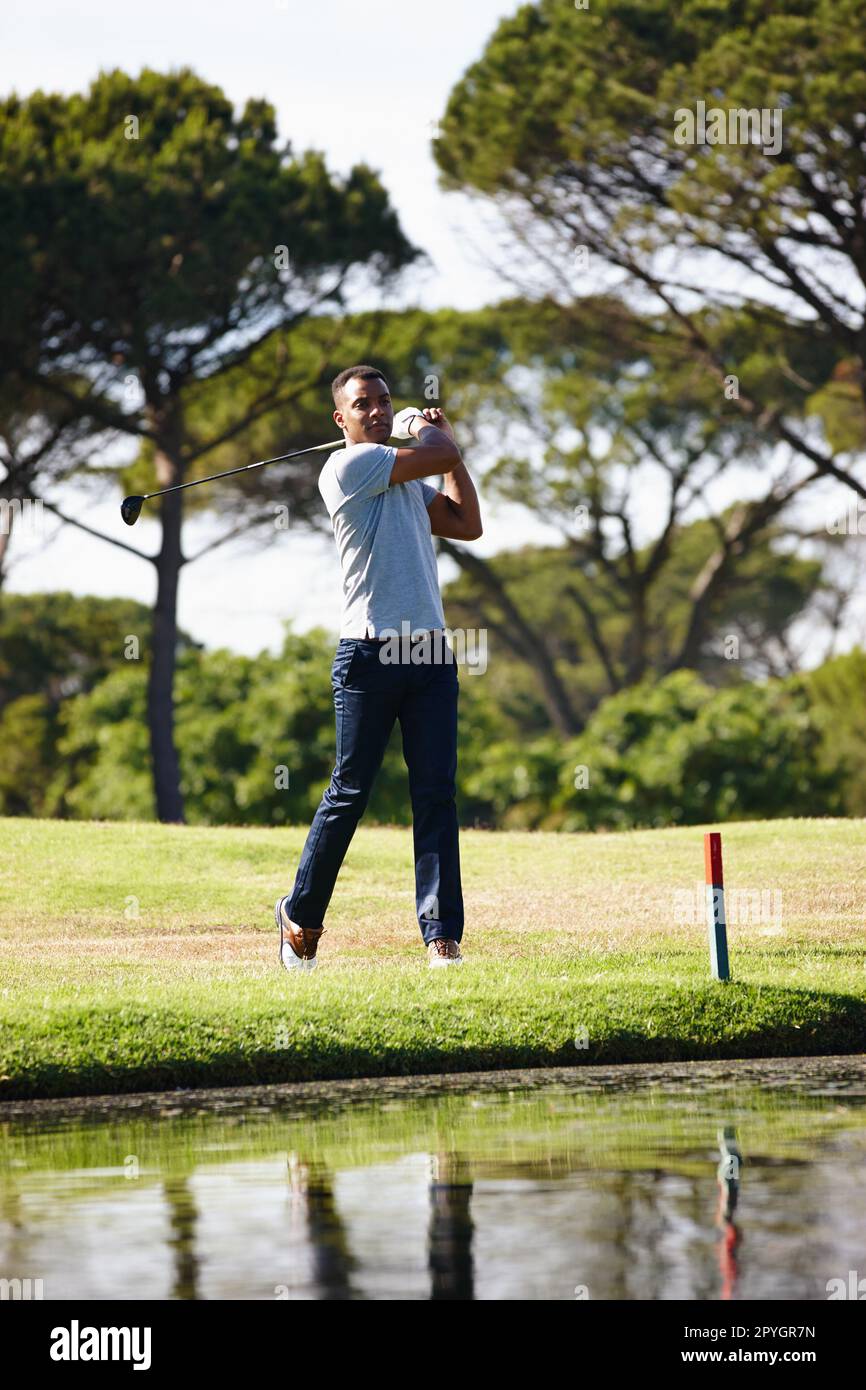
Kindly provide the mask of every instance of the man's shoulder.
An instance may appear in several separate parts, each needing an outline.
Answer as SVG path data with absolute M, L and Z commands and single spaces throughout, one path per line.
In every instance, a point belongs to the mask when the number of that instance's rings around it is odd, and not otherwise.
M 376 495 L 388 490 L 391 471 L 396 450 L 393 446 L 369 441 L 362 441 L 343 447 L 337 447 L 327 458 L 319 474 L 318 487 L 332 518 L 339 507 L 355 502 L 369 502 Z
M 339 459 L 350 458 L 354 459 L 375 456 L 394 452 L 396 447 L 383 442 L 365 441 L 360 441 L 341 448 L 337 448 L 334 454 L 328 455 L 328 461 L 335 458 Z
M 340 479 L 346 480 L 347 472 L 351 467 L 351 476 L 355 477 L 361 468 L 362 477 L 365 468 L 377 469 L 387 459 L 396 456 L 396 446 L 368 441 L 362 441 L 343 447 L 337 447 L 333 453 L 328 455 L 319 475 L 320 488 L 324 481 L 326 487 L 331 480 L 339 483 Z
M 322 474 L 329 468 L 333 469 L 350 461 L 381 455 L 383 451 L 393 452 L 393 446 L 367 441 L 363 441 L 342 447 L 337 445 L 332 453 L 328 454 L 322 469 Z

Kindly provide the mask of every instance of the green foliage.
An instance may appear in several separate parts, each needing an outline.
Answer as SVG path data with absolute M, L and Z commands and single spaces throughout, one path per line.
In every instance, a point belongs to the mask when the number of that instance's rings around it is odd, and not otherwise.
M 298 824 L 311 819 L 329 778 L 335 757 L 333 699 L 327 673 L 333 656 L 333 641 L 319 629 L 305 635 L 288 634 L 281 654 L 248 658 L 223 650 L 204 652 L 189 650 L 180 656 L 178 667 L 176 725 L 182 783 L 190 824 Z M 147 819 L 154 815 L 146 718 L 146 666 L 128 662 L 88 694 L 68 702 L 65 733 L 58 746 L 64 769 L 61 803 L 76 818 Z M 369 819 L 408 821 L 409 814 L 404 768 L 393 742 L 376 788 Z
M 4 231 L 4 254 L 0 259 L 0 371 L 59 396 L 76 419 L 130 437 L 139 445 L 131 491 L 144 491 L 143 474 L 167 487 L 206 470 L 208 452 L 293 396 L 297 383 L 279 372 L 247 391 L 238 413 L 220 413 L 208 438 L 185 436 L 184 397 L 195 382 L 212 381 L 242 364 L 261 342 L 329 303 L 342 306 L 345 281 L 353 267 L 364 266 L 367 282 L 382 286 L 420 254 L 406 239 L 375 170 L 361 162 L 344 178 L 331 179 L 320 151 L 294 156 L 290 144 L 278 143 L 274 109 L 265 100 L 249 99 L 238 115 L 221 90 L 185 68 L 165 75 L 146 68 L 136 78 L 118 70 L 100 73 L 86 93 L 13 95 L 0 100 L 0 223 Z M 171 723 L 177 578 L 183 560 L 179 535 L 184 495 L 175 493 L 155 510 L 165 523 L 158 572 L 157 612 L 164 618 L 152 630 L 152 697 L 148 703 L 158 808 L 161 819 L 183 819 Z M 15 487 L 31 487 L 36 461 Z
M 787 631 L 817 593 L 822 581 L 822 562 L 780 549 L 783 527 L 769 526 L 738 559 L 730 583 L 721 588 L 710 605 L 708 624 L 711 640 L 703 648 L 696 670 L 711 685 L 738 683 L 744 676 L 755 678 L 765 673 L 760 654 L 783 643 Z M 715 522 L 701 520 L 679 527 L 671 543 L 669 559 L 653 591 L 649 611 L 654 670 L 662 672 L 682 639 L 691 609 L 690 591 L 696 577 L 713 555 L 719 540 Z M 725 660 L 723 653 L 724 637 L 734 634 L 740 639 L 740 661 Z M 724 525 L 734 507 L 723 510 L 719 519 Z
M 56 733 L 56 717 L 48 699 L 42 694 L 22 696 L 7 703 L 0 716 L 0 815 L 42 815 L 49 807 L 47 790 L 55 771 L 53 756 Z
M 862 751 L 866 740 L 862 694 L 866 672 L 866 654 L 857 651 L 795 680 L 714 689 L 696 673 L 681 671 L 655 683 L 648 680 L 603 701 L 580 735 L 566 741 L 552 734 L 518 690 L 508 690 L 508 662 L 494 659 L 482 675 L 461 666 L 458 810 L 462 825 L 571 831 L 604 827 L 658 826 L 788 815 L 861 814 L 866 806 Z M 80 819 L 145 820 L 155 816 L 146 715 L 147 663 L 121 659 L 124 632 L 135 625 L 137 604 L 56 596 L 56 606 L 39 596 L 6 598 L 3 611 L 15 652 L 27 657 L 20 669 L 10 661 L 18 685 L 0 712 L 0 812 L 7 815 L 69 816 Z M 334 640 L 320 629 L 304 634 L 287 633 L 282 653 L 252 658 L 185 645 L 179 657 L 177 735 L 189 820 L 196 824 L 305 825 L 311 820 L 334 766 L 334 714 L 329 675 Z M 397 723 L 366 812 L 365 823 L 409 825 L 412 813 Z M 60 672 L 71 653 L 79 680 L 66 686 Z M 52 630 L 59 643 L 66 622 L 67 657 L 52 651 Z M 55 665 L 41 673 L 42 655 Z
M 583 609 L 574 602 L 574 589 L 580 586 L 595 617 L 597 636 L 617 659 L 627 644 L 630 621 L 628 609 L 628 570 L 624 559 L 612 562 L 616 577 L 577 566 L 563 547 L 531 546 L 499 553 L 485 563 L 520 612 L 529 616 L 544 638 L 577 713 L 586 720 L 610 690 L 609 676 L 590 633 Z M 774 648 L 814 595 L 822 579 L 820 562 L 780 551 L 773 527 L 739 559 L 733 582 L 722 587 L 708 608 L 709 639 L 704 645 L 697 671 L 710 685 L 722 685 L 765 674 L 760 658 L 762 651 Z M 538 671 L 512 653 L 495 629 L 505 618 L 500 605 L 476 575 L 464 572 L 442 589 L 450 623 L 459 627 L 491 626 L 490 644 L 495 653 L 483 680 L 493 688 L 506 726 L 530 735 L 542 734 L 551 723 L 540 699 Z M 717 545 L 717 531 L 712 522 L 700 520 L 678 527 L 670 540 L 668 557 L 649 592 L 644 616 L 649 674 L 663 675 L 686 629 L 691 606 L 690 588 Z M 723 641 L 730 633 L 740 637 L 741 661 L 724 660 Z M 652 546 L 636 548 L 636 563 L 644 566 Z M 625 683 L 620 659 L 614 662 L 616 676 Z
M 791 816 L 837 815 L 842 806 L 842 780 L 835 762 L 824 757 L 820 724 L 804 692 L 776 682 L 714 690 L 692 672 L 679 671 L 656 683 L 646 681 L 603 701 L 580 736 L 565 742 L 548 737 L 525 742 L 499 740 L 463 782 L 474 815 L 486 813 L 498 827 L 570 831 L 680 825 Z
M 311 818 L 333 765 L 333 706 L 327 674 L 330 643 L 325 635 L 320 632 L 288 636 L 279 657 L 264 653 L 251 660 L 225 651 L 210 652 L 194 663 L 181 664 L 178 681 L 177 737 L 184 791 L 192 823 L 286 824 Z
M 62 700 L 88 691 L 110 674 L 123 659 L 126 636 L 138 636 L 142 650 L 147 648 L 152 621 L 148 607 L 133 600 L 76 595 L 60 591 L 51 593 L 5 594 L 0 598 L 0 708 L 23 695 L 42 693 L 55 710 Z M 178 643 L 182 650 L 192 645 L 190 639 L 181 632 Z
M 654 685 L 645 683 L 610 698 L 597 711 L 583 735 L 569 745 L 569 755 L 588 770 L 589 786 L 572 792 L 567 828 L 657 826 L 794 816 L 837 815 L 842 806 L 840 778 L 832 771 L 818 767 L 821 732 L 805 696 L 778 683 L 739 686 L 714 692 L 693 672 L 679 671 Z
M 150 775 L 143 667 L 124 658 L 127 637 L 137 636 L 142 650 L 148 650 L 152 616 L 146 606 L 132 600 L 58 593 L 4 594 L 0 600 L 0 747 L 4 751 L 0 776 L 0 803 L 7 814 L 38 815 L 76 814 L 78 804 L 88 806 L 93 817 L 148 817 L 153 814 L 153 797 L 146 785 Z M 92 736 L 80 744 L 63 737 L 77 698 L 92 699 Z M 75 770 L 88 764 L 100 769 L 83 791 L 75 786 Z M 192 653 L 195 644 L 181 631 L 177 649 Z
M 504 361 L 502 328 L 510 314 L 486 309 L 467 312 L 445 309 L 432 313 L 416 310 L 388 310 L 340 315 L 318 314 L 291 328 L 291 332 L 270 334 L 243 365 L 189 384 L 184 393 L 184 422 L 187 439 L 194 450 L 212 437 L 225 435 L 224 442 L 207 453 L 208 472 L 224 470 L 340 436 L 331 417 L 330 381 L 347 363 L 370 360 L 386 374 L 396 405 L 446 401 L 449 418 L 458 420 L 464 438 L 476 419 L 496 406 L 497 371 Z M 306 522 L 320 529 L 328 524 L 316 483 L 322 460 L 315 456 L 232 478 L 228 484 L 208 488 L 202 504 L 218 507 L 229 500 L 233 509 L 243 506 L 266 519 L 273 515 L 267 504 L 290 502 L 292 523 Z M 270 384 L 279 388 L 271 409 L 257 413 L 254 407 Z M 251 411 L 250 424 L 242 433 L 230 433 L 230 424 Z M 125 476 L 131 491 L 134 479 L 146 477 L 140 461 Z
M 64 710 L 66 728 L 57 746 L 61 764 L 57 785 L 57 809 L 75 818 L 105 820 L 151 820 L 155 814 L 146 711 L 146 671 L 140 662 L 129 662 L 115 670 L 91 692 L 70 700 Z
M 825 433 L 834 451 L 840 453 L 861 453 L 866 446 L 866 417 L 862 384 L 862 366 L 853 359 L 845 359 L 836 366 L 831 380 L 808 399 L 807 413 L 816 416 L 822 421 Z
M 649 322 L 608 296 L 589 296 L 577 314 L 550 300 L 511 299 L 465 315 L 449 311 L 346 316 L 340 323 L 318 316 L 293 337 L 293 348 L 324 359 L 336 371 L 335 348 L 382 365 L 398 404 L 431 390 L 445 400 L 470 463 L 478 445 L 494 443 L 495 461 L 481 479 L 485 497 L 517 504 L 569 537 L 568 546 L 526 546 L 483 559 L 473 551 L 444 594 L 451 623 L 490 630 L 498 652 L 488 674 L 507 724 L 539 736 L 552 724 L 539 669 L 549 658 L 566 691 L 575 733 L 604 694 L 645 674 L 669 669 L 688 630 L 694 583 L 717 550 L 732 507 L 709 519 L 691 520 L 689 498 L 719 496 L 716 482 L 730 462 L 746 463 L 761 441 L 709 380 L 667 345 L 658 321 Z M 783 527 L 769 519 L 714 572 L 713 588 L 702 608 L 704 628 L 690 663 L 712 683 L 768 674 L 759 654 L 776 649 L 821 582 L 820 564 L 782 551 Z M 831 368 L 809 336 L 769 316 L 761 325 L 720 314 L 703 325 L 731 363 L 763 353 L 775 361 L 783 347 L 798 369 L 819 379 Z M 243 493 L 276 502 L 293 494 L 293 519 L 321 516 L 314 471 L 287 467 L 250 474 Z M 312 423 L 321 400 L 310 390 L 256 425 L 254 452 L 265 456 L 279 449 L 300 421 Z M 514 653 L 497 634 L 511 619 L 503 595 L 542 637 L 533 662 Z M 276 368 L 283 343 L 271 338 L 250 363 L 266 379 Z M 221 394 L 204 382 L 196 391 L 196 419 L 211 420 Z M 719 658 L 722 638 L 732 632 L 741 637 L 744 659 L 738 667 Z M 795 411 L 801 397 L 777 364 L 776 386 L 787 410 Z M 244 461 L 239 441 L 231 440 L 220 450 L 220 467 Z M 668 494 L 679 488 L 670 525 L 662 535 Z M 577 524 L 574 513 L 581 504 L 592 513 L 592 529 Z M 224 390 L 241 391 L 241 374 L 223 381 Z M 605 649 L 614 680 L 598 652 Z M 595 517 L 603 538 L 595 544 Z
M 591 208 L 596 218 L 608 207 L 618 233 L 641 226 L 649 239 L 654 195 L 682 213 L 680 245 L 724 238 L 734 247 L 738 231 L 747 228 L 769 238 L 788 220 L 793 224 L 812 198 L 825 210 L 822 171 L 849 190 L 857 188 L 862 172 L 860 143 L 850 136 L 863 110 L 864 36 L 860 0 L 797 0 L 780 13 L 776 5 L 742 0 L 716 5 L 697 0 L 671 7 L 658 0 L 594 0 L 589 12 L 577 14 L 568 0 L 544 0 L 523 6 L 499 23 L 484 51 L 451 92 L 434 150 L 445 187 L 474 187 L 494 196 L 506 187 L 532 189 L 556 172 L 560 175 L 557 196 L 584 183 L 596 192 Z M 785 103 L 785 153 L 810 149 L 814 183 L 785 160 L 764 155 L 748 142 L 724 146 L 725 159 L 707 158 L 675 140 L 673 112 L 703 95 L 725 107 L 766 108 Z M 670 222 L 653 228 L 657 236 L 673 234 Z M 634 154 L 652 151 L 654 160 L 641 165 Z
M 719 397 L 721 368 L 740 377 L 742 395 L 760 404 L 756 431 L 766 433 L 774 410 L 804 409 L 827 414 L 827 432 L 836 447 L 851 448 L 865 437 L 862 392 L 851 383 L 823 392 L 834 361 L 846 360 L 862 383 L 863 345 L 852 332 L 846 297 L 831 287 L 862 278 L 862 249 L 858 232 L 863 179 L 862 127 L 866 41 L 861 0 L 792 0 L 782 7 L 759 0 L 666 4 L 661 0 L 598 0 L 578 14 L 569 0 L 540 0 L 501 20 L 477 59 L 451 90 L 434 149 L 442 187 L 506 202 L 524 246 L 550 247 L 559 284 L 570 278 L 567 258 L 575 246 L 585 246 L 619 276 L 625 270 L 635 291 L 662 282 L 682 313 L 675 287 L 684 279 L 713 313 L 693 312 L 679 342 L 673 324 L 662 331 L 681 353 L 684 385 L 695 371 Z M 694 112 L 699 99 L 710 109 L 774 113 L 770 135 L 705 144 L 677 140 L 682 111 Z M 743 278 L 743 267 L 765 283 L 755 291 Z M 787 302 L 784 316 L 767 305 L 781 299 Z M 728 287 L 734 283 L 739 303 L 731 310 Z
M 40 304 L 49 302 L 53 310 L 42 346 L 46 358 L 97 351 L 121 371 L 136 368 L 149 395 L 159 387 L 151 378 L 161 369 L 184 371 L 199 344 L 214 333 L 263 325 L 285 298 L 285 273 L 275 265 L 274 245 L 287 244 L 295 278 L 373 257 L 378 267 L 396 268 L 414 256 L 371 168 L 357 165 L 341 186 L 331 181 L 319 152 L 292 159 L 290 149 L 278 144 L 274 110 L 268 102 L 251 98 L 238 115 L 221 90 L 185 68 L 165 75 L 146 68 L 136 78 L 119 70 L 100 73 L 86 94 L 9 96 L 0 103 L 0 207 L 19 285 L 16 307 L 28 290 L 35 322 Z M 7 316 L 6 334 L 22 327 L 22 317 Z
M 823 739 L 820 762 L 823 767 L 840 775 L 844 790 L 844 805 L 846 813 L 853 816 L 866 816 L 866 653 L 859 647 L 850 652 L 827 661 L 820 667 L 791 679 L 791 688 L 804 691 L 809 698 L 817 722 L 822 731 Z
M 563 746 L 560 740 L 550 734 L 524 742 L 501 738 L 479 751 L 469 760 L 461 756 L 461 788 L 465 801 L 467 822 L 507 829 L 527 828 L 551 830 L 559 829 L 566 817 L 556 805 L 559 786 L 563 776 Z

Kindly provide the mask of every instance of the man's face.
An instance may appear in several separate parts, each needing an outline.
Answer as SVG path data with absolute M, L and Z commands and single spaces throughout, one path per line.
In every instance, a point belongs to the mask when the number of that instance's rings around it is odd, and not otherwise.
M 343 388 L 342 408 L 334 411 L 333 417 L 338 427 L 344 431 L 348 443 L 372 442 L 385 443 L 390 439 L 393 425 L 394 412 L 389 389 L 382 378 L 351 378 Z

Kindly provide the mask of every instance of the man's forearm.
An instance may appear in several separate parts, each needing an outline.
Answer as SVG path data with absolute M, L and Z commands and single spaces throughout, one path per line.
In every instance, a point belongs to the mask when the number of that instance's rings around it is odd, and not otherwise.
M 481 531 L 481 518 L 479 501 L 476 490 L 468 470 L 461 459 L 452 471 L 444 475 L 444 492 L 449 498 L 457 514 L 474 530 Z
M 457 515 L 474 530 L 481 531 L 480 503 L 471 477 L 451 435 L 435 426 L 429 424 L 419 429 L 417 437 L 419 442 L 428 444 L 437 443 L 444 437 L 452 443 L 457 450 L 453 467 L 443 471 L 444 489 Z
M 429 445 L 440 445 L 447 442 L 454 451 L 454 462 L 447 469 L 443 466 L 442 470 L 447 476 L 451 469 L 457 466 L 461 461 L 459 450 L 452 436 L 445 431 L 431 424 L 426 424 L 419 428 L 416 437 L 420 444 Z

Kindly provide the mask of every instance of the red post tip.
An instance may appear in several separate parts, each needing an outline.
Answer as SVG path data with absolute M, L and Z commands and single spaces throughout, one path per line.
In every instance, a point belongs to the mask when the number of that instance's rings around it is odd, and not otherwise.
M 704 837 L 705 861 L 705 873 L 707 885 L 720 888 L 724 886 L 723 881 L 722 849 L 721 834 L 717 832 L 707 832 Z

